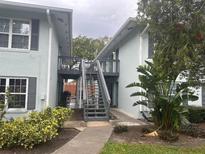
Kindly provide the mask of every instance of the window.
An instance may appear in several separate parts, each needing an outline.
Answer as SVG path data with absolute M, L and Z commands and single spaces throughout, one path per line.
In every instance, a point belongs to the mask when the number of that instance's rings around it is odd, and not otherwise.
M 0 78 L 0 103 L 1 103 L 5 102 L 5 98 L 6 88 L 6 79 L 2 78 Z
M 26 108 L 27 92 L 27 81 L 28 83 L 27 79 L 5 78 L 0 78 L 0 101 L 3 102 L 8 102 L 8 109 L 24 109 Z M 6 95 L 5 97 L 7 91 L 9 91 L 10 95 L 8 99 L 10 100 L 8 100 L 6 99 Z
M 30 49 L 31 29 L 31 22 L 28 20 L 20 20 L 14 19 L 0 18 L 0 47 L 7 48 L 27 49 Z
M 10 20 L 8 19 L 0 19 L 0 47 L 8 47 L 9 43 L 9 30 Z
M 28 49 L 29 45 L 30 29 L 30 23 L 27 21 L 23 21 L 13 20 L 12 25 L 12 48 L 17 48 Z

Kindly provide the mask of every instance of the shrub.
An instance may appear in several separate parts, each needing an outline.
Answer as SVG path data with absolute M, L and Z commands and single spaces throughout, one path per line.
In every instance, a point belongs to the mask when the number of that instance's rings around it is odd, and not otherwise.
M 203 107 L 196 107 L 192 106 L 188 108 L 189 111 L 188 118 L 191 123 L 196 123 L 205 122 L 205 108 Z
M 127 132 L 128 130 L 128 126 L 120 125 L 118 125 L 114 127 L 114 132 L 119 134 L 120 133 Z
M 70 109 L 68 113 L 67 110 L 69 109 L 61 107 L 56 107 L 58 108 L 54 108 L 52 111 L 52 115 L 56 118 L 54 119 L 57 119 L 57 122 L 59 126 L 62 126 L 64 121 L 68 118 L 66 117 L 70 117 L 72 113 Z
M 191 124 L 189 125 L 185 125 L 180 128 L 180 133 L 181 133 L 194 137 L 198 137 L 199 136 L 199 132 L 197 127 Z
M 31 112 L 27 119 L 19 118 L 12 120 L 14 121 L 9 121 L 3 122 L 0 126 L 0 148 L 9 148 L 17 146 L 21 146 L 27 149 L 29 149 L 33 148 L 33 146 L 41 143 L 50 140 L 58 135 L 58 130 L 62 125 L 65 120 L 71 115 L 71 110 L 66 108 L 58 108 L 60 107 L 52 109 L 49 108 L 42 112 Z

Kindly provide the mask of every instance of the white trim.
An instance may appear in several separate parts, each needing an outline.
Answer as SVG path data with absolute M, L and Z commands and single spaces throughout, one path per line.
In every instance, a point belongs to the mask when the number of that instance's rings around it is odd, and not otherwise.
M 143 62 L 142 57 L 142 48 L 143 38 L 141 37 L 143 37 L 140 33 L 139 40 L 140 38 L 139 42 L 140 40 L 139 45 L 139 52 L 140 50 L 139 55 L 139 65 L 142 65 L 142 60 Z M 140 103 L 139 108 L 139 110 L 142 111 L 142 106 Z M 143 99 L 141 95 L 139 98 L 141 101 Z M 141 87 L 140 90 L 141 93 L 143 91 Z
M 141 33 L 140 35 L 143 36 L 141 35 L 145 35 L 144 34 L 148 29 L 150 25 L 149 26 L 149 22 L 147 25 Z
M 46 102 L 46 107 L 50 106 L 49 105 L 50 99 L 49 100 L 50 94 L 50 86 L 51 70 L 51 60 L 52 44 L 52 36 L 53 38 L 52 34 L 53 36 L 52 30 L 53 32 L 52 25 L 50 18 L 51 18 L 50 15 L 50 10 L 47 10 L 46 12 L 48 21 L 49 23 L 49 36 L 48 40 L 49 40 L 48 44 L 49 42 L 48 47 L 48 65 L 47 80 L 47 87 Z
M 94 60 L 95 62 L 98 58 L 103 57 L 102 54 L 106 52 L 111 52 L 116 49 L 113 47 L 117 46 L 115 45 L 119 43 L 118 41 L 121 39 L 123 39 L 122 36 L 123 31 L 125 34 L 125 30 L 127 32 L 131 31 L 128 29 L 129 27 L 127 27 L 133 23 L 133 27 L 132 27 L 130 28 L 134 28 L 136 25 L 137 27 L 137 22 L 135 18 L 131 17 L 126 20 L 126 21 L 115 34 L 110 41 L 98 54 L 95 58 Z
M 7 89 L 9 86 L 10 79 L 19 79 L 24 80 L 25 78 L 26 82 L 26 92 L 24 93 L 10 93 L 14 95 L 16 94 L 20 94 L 25 95 L 25 107 L 23 108 L 8 108 L 8 104 L 6 103 L 8 103 L 6 97 L 5 100 L 5 104 L 7 104 L 6 112 L 23 112 L 27 111 L 28 99 L 28 87 L 29 83 L 28 80 L 29 80 L 28 78 L 20 77 L 0 77 L 0 79 L 6 79 L 6 91 L 8 90 Z M 4 93 L 0 93 L 0 94 L 4 94 L 5 95 L 6 93 L 7 92 Z
M 142 51 L 143 53 L 142 49 L 143 43 L 143 37 L 144 33 L 148 30 L 149 26 L 149 24 L 147 24 L 147 25 L 140 34 L 139 39 L 140 39 L 140 43 L 138 44 L 140 44 L 139 49 L 140 50 L 139 55 L 139 62 L 140 64 L 138 65 L 142 65 L 143 63 Z M 139 109 L 140 107 L 140 111 L 143 111 L 143 108 L 141 104 L 140 103 Z M 143 100 L 142 96 L 141 95 L 139 99 L 142 100 Z M 143 91 L 141 87 L 140 90 L 141 93 Z
M 15 49 L 16 51 L 21 50 L 25 50 L 23 51 L 29 50 L 30 52 L 31 38 L 32 27 L 32 23 L 31 19 L 14 18 L 3 17 L 0 16 L 0 19 L 8 19 L 9 21 L 9 32 L 0 32 L 0 34 L 5 34 L 9 35 L 8 43 L 8 47 L 0 47 L 0 49 L 4 49 L 6 50 L 11 49 Z M 22 21 L 30 22 L 29 23 L 29 34 L 25 34 L 15 33 L 12 32 L 13 28 L 13 20 Z M 22 36 L 28 36 L 28 48 L 24 49 L 26 48 L 12 48 L 12 39 L 13 35 Z
M 17 7 L 21 7 L 32 8 L 41 9 L 45 10 L 48 9 L 56 11 L 65 12 L 71 12 L 74 10 L 62 7 L 58 7 L 48 6 L 36 4 L 30 3 L 17 2 L 5 0 L 1 0 L 0 3 L 1 4 L 13 6 Z

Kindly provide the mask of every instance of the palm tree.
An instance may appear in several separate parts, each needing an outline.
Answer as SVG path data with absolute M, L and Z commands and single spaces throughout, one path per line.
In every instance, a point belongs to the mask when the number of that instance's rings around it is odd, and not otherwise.
M 144 105 L 150 108 L 152 108 L 151 113 L 154 123 L 157 127 L 161 129 L 175 131 L 179 129 L 181 125 L 187 123 L 186 114 L 188 111 L 184 105 L 183 106 L 183 102 L 190 101 L 188 100 L 194 101 L 198 99 L 198 97 L 194 95 L 192 90 L 189 88 L 189 84 L 186 82 L 177 82 L 175 78 L 175 80 L 170 80 L 165 78 L 161 78 L 155 68 L 153 63 L 146 61 L 146 65 L 142 65 L 137 68 L 137 70 L 140 74 L 139 77 L 139 81 L 141 82 L 135 82 L 128 85 L 127 87 L 140 87 L 141 90 L 133 93 L 132 92 L 131 97 L 135 96 L 139 96 L 143 98 L 144 99 L 138 100 L 132 105 L 140 105 L 138 104 Z

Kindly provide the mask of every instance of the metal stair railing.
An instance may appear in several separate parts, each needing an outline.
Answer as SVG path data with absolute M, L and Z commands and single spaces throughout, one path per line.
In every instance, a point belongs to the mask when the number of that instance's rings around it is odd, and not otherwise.
M 103 73 L 103 71 L 100 64 L 99 60 L 96 60 L 98 74 L 100 81 L 99 79 L 100 85 L 101 89 L 102 87 L 102 92 L 104 97 L 102 98 L 104 99 L 108 114 L 109 116 L 109 112 L 111 100 L 108 89 L 106 83 Z
M 85 109 L 85 105 L 89 102 L 87 102 L 87 90 L 86 86 L 87 88 L 86 81 L 86 71 L 85 62 L 83 59 L 81 62 L 82 76 L 82 84 L 83 98 L 83 104 Z
M 108 89 L 106 83 L 101 66 L 99 61 L 97 60 L 94 62 L 89 62 L 82 60 L 81 66 L 82 68 L 82 80 L 83 92 L 84 112 L 84 119 L 91 119 L 105 118 L 105 119 L 109 118 L 109 113 L 110 103 L 111 101 Z M 94 88 L 95 86 L 95 93 L 93 94 L 92 88 Z M 97 81 L 95 78 L 94 80 L 94 78 L 96 72 Z M 89 66 L 90 67 L 86 68 L 86 63 L 88 67 Z M 102 105 L 100 99 L 102 99 Z M 104 113 L 102 112 L 105 112 L 105 115 L 103 115 Z M 104 110 L 106 111 L 101 111 Z M 105 116 L 107 117 L 102 117 Z

